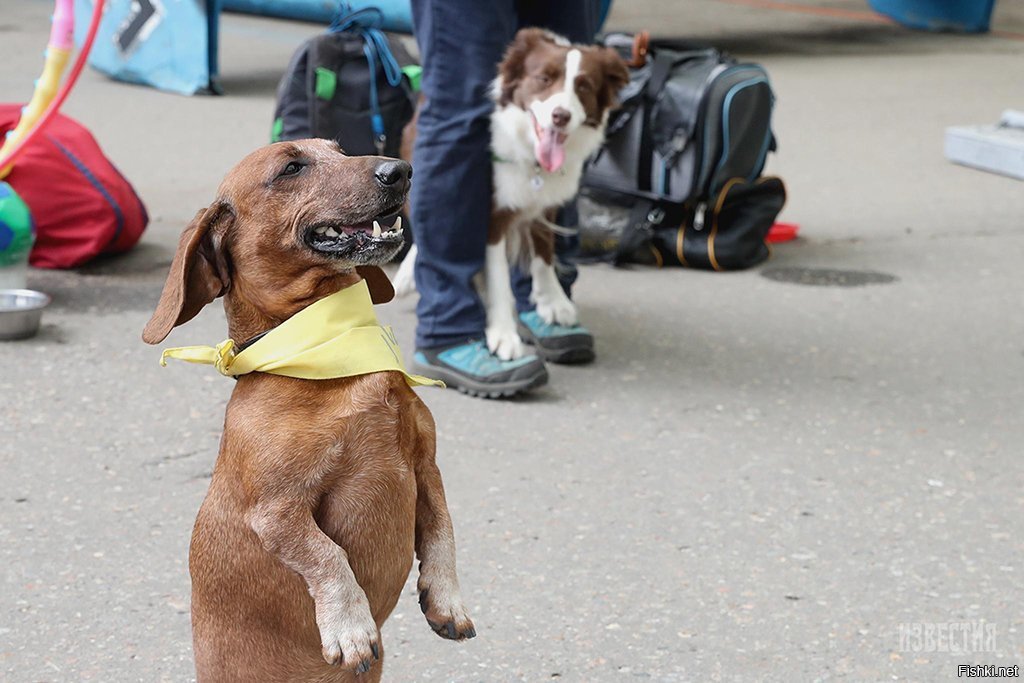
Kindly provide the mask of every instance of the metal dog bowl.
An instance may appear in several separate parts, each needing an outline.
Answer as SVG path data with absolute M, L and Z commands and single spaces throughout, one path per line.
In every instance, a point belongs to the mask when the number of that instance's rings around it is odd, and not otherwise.
M 35 335 L 39 329 L 43 310 L 51 301 L 51 297 L 44 293 L 26 289 L 5 289 L 0 291 L 0 340 L 12 340 L 29 338 Z

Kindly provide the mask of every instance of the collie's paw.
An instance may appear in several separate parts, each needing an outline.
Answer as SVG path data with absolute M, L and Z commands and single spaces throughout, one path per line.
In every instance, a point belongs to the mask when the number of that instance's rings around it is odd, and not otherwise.
M 562 299 L 549 302 L 537 301 L 536 310 L 539 316 L 548 324 L 556 324 L 571 327 L 577 325 L 579 322 L 578 310 L 575 304 L 569 299 Z
M 435 599 L 435 594 L 440 595 L 444 592 L 438 591 L 432 593 L 430 589 L 421 589 L 419 603 L 429 625 L 433 631 L 443 638 L 458 641 L 476 637 L 475 628 L 460 597 L 457 593 L 453 596 L 443 598 L 439 597 Z
M 367 606 L 356 611 L 364 614 L 354 614 L 339 612 L 321 617 L 318 610 L 317 619 L 322 641 L 322 654 L 327 664 L 336 665 L 358 674 L 368 672 L 374 661 L 379 659 L 379 632 Z
M 526 349 L 514 325 L 509 330 L 503 326 L 493 325 L 486 328 L 486 338 L 488 349 L 501 360 L 506 361 L 518 359 L 525 355 Z

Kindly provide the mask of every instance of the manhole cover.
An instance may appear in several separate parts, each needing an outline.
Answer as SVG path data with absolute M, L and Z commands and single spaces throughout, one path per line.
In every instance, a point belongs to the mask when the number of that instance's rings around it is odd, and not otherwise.
M 871 271 L 846 270 L 822 268 L 785 267 L 767 268 L 761 271 L 761 276 L 775 281 L 814 286 L 837 287 L 856 287 L 877 284 L 885 284 L 897 281 L 897 277 L 889 274 Z

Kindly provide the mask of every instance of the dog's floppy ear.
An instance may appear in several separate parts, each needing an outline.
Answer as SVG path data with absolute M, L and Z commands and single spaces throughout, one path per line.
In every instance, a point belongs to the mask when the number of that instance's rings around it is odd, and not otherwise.
M 156 308 L 142 335 L 143 340 L 150 344 L 157 344 L 164 340 L 173 328 L 190 320 L 207 304 L 226 292 L 230 284 L 227 262 L 222 249 L 222 236 L 214 234 L 213 228 L 234 219 L 227 205 L 218 203 L 199 211 L 182 233 L 163 290 Z
M 546 40 L 554 43 L 554 36 L 548 31 L 537 28 L 523 28 L 518 31 L 514 39 L 507 49 L 499 67 L 500 83 L 500 91 L 498 95 L 498 103 L 503 106 L 512 103 L 514 92 L 525 75 L 525 59 L 539 42 Z
M 376 266 L 365 265 L 356 267 L 357 272 L 367 283 L 373 304 L 382 304 L 390 301 L 395 297 L 395 292 L 392 284 L 385 272 L 380 268 Z
M 618 93 L 630 80 L 629 72 L 624 61 L 613 48 L 601 48 L 601 61 L 603 72 L 603 86 L 599 93 L 599 105 L 603 108 L 612 108 L 618 104 L 617 97 Z

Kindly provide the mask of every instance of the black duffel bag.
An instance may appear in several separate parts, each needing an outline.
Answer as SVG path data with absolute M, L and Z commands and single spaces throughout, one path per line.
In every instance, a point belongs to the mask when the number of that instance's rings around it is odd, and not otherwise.
M 760 177 L 768 153 L 776 148 L 770 122 L 774 96 L 766 73 L 760 65 L 736 62 L 713 48 L 697 48 L 680 43 L 655 42 L 645 63 L 631 69 L 631 81 L 620 93 L 621 106 L 610 119 L 605 144 L 584 172 L 579 205 L 581 250 L 583 258 L 662 265 L 671 264 L 722 270 L 743 269 L 763 261 L 770 254 L 764 239 L 785 201 L 785 188 L 780 178 Z M 612 34 L 604 41 L 629 57 L 645 52 L 631 35 Z

